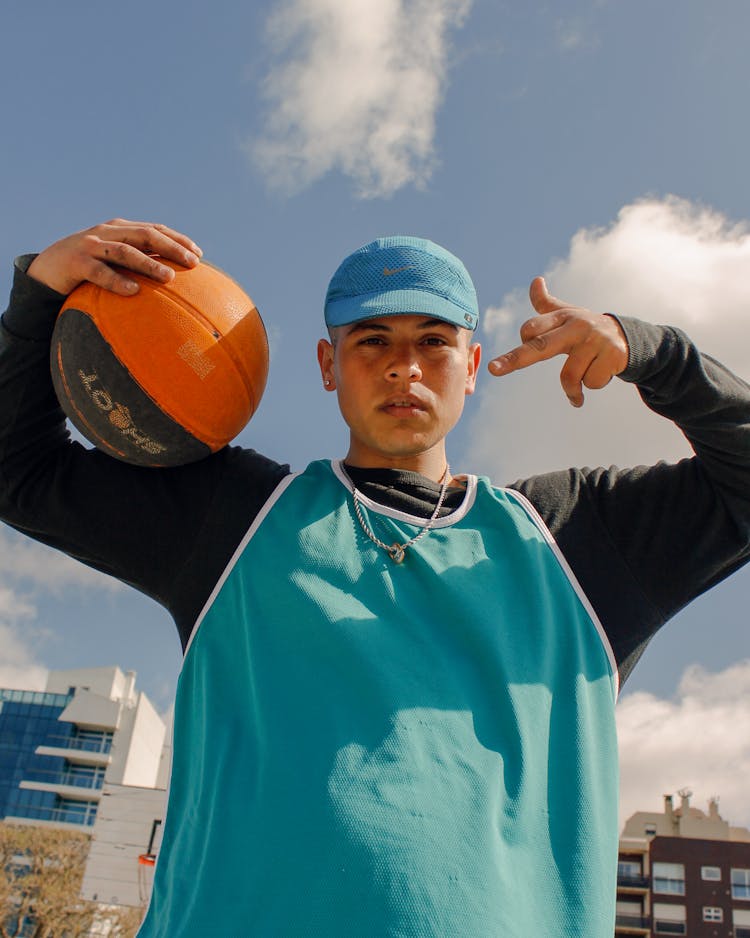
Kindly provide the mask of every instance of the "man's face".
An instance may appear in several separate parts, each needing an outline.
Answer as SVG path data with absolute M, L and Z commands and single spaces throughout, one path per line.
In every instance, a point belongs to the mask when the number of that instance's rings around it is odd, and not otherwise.
M 376 318 L 336 328 L 331 342 L 320 340 L 318 356 L 323 378 L 329 389 L 337 391 L 340 409 L 350 430 L 351 442 L 348 460 L 360 466 L 408 466 L 409 457 L 422 455 L 437 447 L 442 450 L 444 438 L 461 416 L 466 395 L 473 393 L 480 354 L 479 346 L 470 344 L 471 333 L 443 321 L 420 315 L 401 315 Z

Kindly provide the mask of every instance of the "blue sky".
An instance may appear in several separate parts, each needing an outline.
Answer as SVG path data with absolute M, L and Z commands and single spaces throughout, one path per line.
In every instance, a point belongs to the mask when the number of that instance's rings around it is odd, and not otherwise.
M 4 129 L 0 160 L 2 292 L 8 295 L 13 255 L 40 249 L 64 234 L 117 215 L 165 222 L 188 233 L 251 293 L 266 320 L 272 343 L 271 378 L 260 410 L 239 440 L 299 469 L 313 458 L 344 454 L 346 437 L 333 400 L 321 388 L 314 355 L 327 279 L 345 253 L 376 236 L 398 232 L 430 237 L 462 256 L 475 279 L 484 316 L 485 360 L 513 345 L 519 324 L 531 313 L 524 294 L 533 275 L 544 273 L 552 291 L 574 302 L 680 325 L 745 377 L 750 377 L 750 351 L 744 337 L 750 298 L 750 188 L 746 183 L 750 130 L 746 117 L 750 8 L 743 0 L 519 3 L 476 0 L 314 0 L 248 4 L 58 3 L 9 0 L 0 34 L 0 95 Z M 693 785 L 698 801 L 718 792 L 732 820 L 750 823 L 737 781 L 750 770 L 750 641 L 746 632 L 750 574 L 742 572 L 682 613 L 656 639 L 626 688 L 622 704 L 623 788 L 634 807 L 657 806 L 662 792 Z M 167 615 L 147 599 L 24 542 L 7 529 L 0 531 L 0 683 L 42 681 L 44 668 L 116 664 L 137 670 L 139 686 L 166 710 L 179 668 L 179 645 Z M 557 386 L 555 364 L 497 381 L 486 374 L 448 448 L 455 469 L 486 472 L 499 482 L 572 463 L 633 463 L 681 456 L 684 446 L 670 428 L 645 416 L 629 389 L 613 385 L 573 413 Z M 661 760 L 646 772 L 632 740 L 646 735 Z M 729 720 L 733 732 L 716 737 L 716 723 Z M 713 740 L 708 768 L 704 749 L 708 732 Z

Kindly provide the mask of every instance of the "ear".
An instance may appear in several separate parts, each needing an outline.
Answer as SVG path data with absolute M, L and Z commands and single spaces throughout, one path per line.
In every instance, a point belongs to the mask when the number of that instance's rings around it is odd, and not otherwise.
M 469 345 L 468 354 L 468 364 L 465 391 L 466 396 L 474 393 L 476 385 L 476 380 L 481 359 L 481 346 L 477 343 Z
M 336 386 L 334 370 L 334 349 L 332 343 L 325 339 L 320 339 L 317 348 L 317 357 L 325 390 L 330 391 L 335 390 Z

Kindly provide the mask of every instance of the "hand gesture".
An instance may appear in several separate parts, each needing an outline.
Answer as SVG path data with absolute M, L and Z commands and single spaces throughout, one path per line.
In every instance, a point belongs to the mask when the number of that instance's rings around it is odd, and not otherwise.
M 182 266 L 192 267 L 199 263 L 202 251 L 190 238 L 163 225 L 114 219 L 62 239 L 40 253 L 28 268 L 28 275 L 65 295 L 86 280 L 119 295 L 132 295 L 138 292 L 138 283 L 126 275 L 129 270 L 159 282 L 169 282 L 174 276 L 174 270 L 158 261 L 159 256 Z
M 579 407 L 584 403 L 583 386 L 592 389 L 602 388 L 627 367 L 629 352 L 627 341 L 622 329 L 614 317 L 567 304 L 549 294 L 544 279 L 539 276 L 532 281 L 530 288 L 530 301 L 538 315 L 526 321 L 519 331 L 523 344 L 489 362 L 488 369 L 493 375 L 502 376 L 558 355 L 568 356 L 559 375 L 562 387 L 572 406 Z

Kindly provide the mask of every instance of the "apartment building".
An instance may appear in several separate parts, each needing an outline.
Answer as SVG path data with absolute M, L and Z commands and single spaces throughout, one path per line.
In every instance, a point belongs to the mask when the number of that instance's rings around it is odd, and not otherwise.
M 628 936 L 689 936 L 699 938 L 750 938 L 750 830 L 732 826 L 720 816 L 717 799 L 710 800 L 707 813 L 690 805 L 691 792 L 681 791 L 679 808 L 671 795 L 665 796 L 663 813 L 637 812 L 629 818 L 623 830 L 619 846 L 616 938 Z
M 135 672 L 124 673 L 116 667 L 86 669 L 51 671 L 44 692 L 0 688 L 0 818 L 8 821 L 88 831 L 95 825 L 105 782 L 117 785 L 155 787 L 159 773 L 166 727 L 145 694 L 135 691 Z

